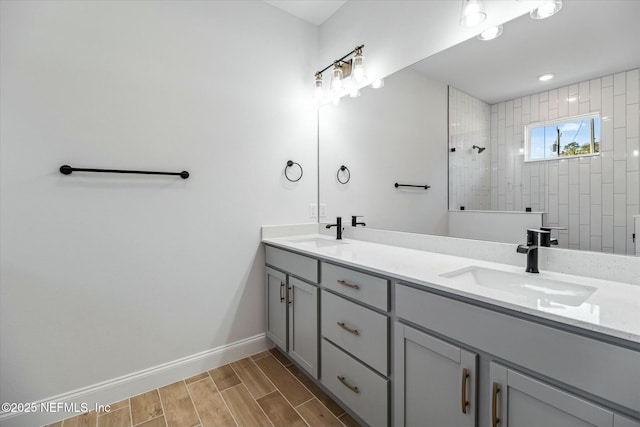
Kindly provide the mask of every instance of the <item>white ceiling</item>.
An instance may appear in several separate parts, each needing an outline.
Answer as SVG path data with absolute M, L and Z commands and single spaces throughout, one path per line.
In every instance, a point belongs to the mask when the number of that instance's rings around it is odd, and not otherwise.
M 490 104 L 618 72 L 640 67 L 640 26 L 637 21 L 640 16 L 640 0 L 565 0 L 562 10 L 556 15 L 544 20 L 533 20 L 527 14 L 504 24 L 504 32 L 497 40 L 483 41 L 473 38 L 419 62 L 412 67 L 436 79 L 447 83 Z M 537 76 L 550 72 L 555 73 L 557 77 L 543 84 L 537 80 Z
M 345 4 L 347 0 L 264 0 L 265 2 L 299 18 L 318 26 L 323 23 L 341 7 Z

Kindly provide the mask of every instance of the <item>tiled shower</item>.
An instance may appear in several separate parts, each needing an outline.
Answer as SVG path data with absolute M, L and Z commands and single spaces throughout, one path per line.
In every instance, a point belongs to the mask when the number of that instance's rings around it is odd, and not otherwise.
M 640 214 L 640 113 L 640 69 L 634 69 L 498 103 L 490 106 L 451 87 L 450 94 L 450 122 L 458 125 L 450 128 L 450 142 L 462 132 L 478 129 L 477 117 L 484 116 L 486 109 L 490 107 L 490 140 L 487 151 L 474 157 L 466 156 L 467 161 L 451 162 L 452 190 L 450 194 L 450 207 L 455 210 L 461 201 L 475 201 L 489 178 L 489 203 L 484 201 L 469 208 L 480 209 L 522 211 L 529 207 L 534 211 L 548 211 L 548 225 L 566 227 L 566 231 L 559 231 L 560 246 L 575 249 L 631 254 L 635 253 L 633 216 Z M 524 124 L 573 116 L 591 112 L 601 112 L 601 154 L 596 156 L 524 163 Z M 472 177 L 477 186 L 469 185 L 468 177 Z M 466 177 L 461 184 L 452 185 L 460 182 L 459 176 Z M 474 170 L 461 172 L 460 168 Z M 486 162 L 490 164 L 488 172 Z

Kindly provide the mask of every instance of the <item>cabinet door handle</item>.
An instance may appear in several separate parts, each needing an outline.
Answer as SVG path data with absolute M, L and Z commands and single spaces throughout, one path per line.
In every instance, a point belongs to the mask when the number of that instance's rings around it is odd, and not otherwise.
M 289 294 L 288 297 L 288 304 L 291 304 L 293 300 L 292 293 L 292 287 L 288 287 Z
M 283 292 L 283 289 L 285 285 L 285 283 L 281 281 L 280 288 L 280 293 L 279 291 L 280 298 L 280 302 L 283 303 L 285 299 Z
M 343 280 L 337 280 L 337 284 L 338 283 L 344 286 L 357 290 L 361 287 L 360 286 L 356 284 L 352 284 L 347 282 Z
M 463 368 L 462 372 L 461 385 L 461 409 L 463 414 L 467 414 L 467 408 L 470 402 L 467 399 L 467 382 L 470 377 L 470 373 L 467 368 Z
M 492 427 L 497 427 L 500 422 L 500 418 L 497 415 L 497 401 L 498 395 L 501 391 L 499 383 L 493 382 L 492 392 L 491 411 L 492 423 Z
M 341 383 L 355 393 L 359 393 L 359 388 L 350 384 L 346 381 L 344 376 L 342 376 L 338 375 L 337 378 Z
M 359 331 L 356 329 L 348 328 L 350 327 L 346 326 L 344 322 L 337 322 L 337 325 L 348 332 L 353 334 L 355 335 L 359 335 Z

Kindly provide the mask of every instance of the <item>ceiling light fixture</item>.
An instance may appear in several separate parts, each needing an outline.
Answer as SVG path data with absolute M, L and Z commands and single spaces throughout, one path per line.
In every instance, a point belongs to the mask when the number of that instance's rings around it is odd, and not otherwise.
M 480 24 L 485 20 L 487 16 L 484 10 L 483 4 L 481 0 L 463 0 L 461 15 L 460 20 L 460 25 L 465 27 L 470 28 L 474 27 Z
M 486 41 L 492 40 L 498 37 L 502 34 L 503 30 L 503 25 L 498 25 L 500 26 L 496 26 L 489 28 L 478 35 L 477 37 L 479 40 Z
M 319 101 L 327 101 L 328 96 L 335 103 L 339 102 L 339 98 L 347 93 L 354 97 L 358 97 L 360 85 L 366 81 L 367 77 L 364 62 L 364 56 L 362 52 L 364 45 L 360 45 L 350 52 L 335 61 L 321 70 L 315 73 L 315 98 Z M 322 76 L 324 72 L 330 69 L 331 67 L 331 82 L 330 84 L 331 94 L 327 94 L 323 89 L 323 83 Z M 352 56 L 354 58 L 346 59 Z
M 547 73 L 538 76 L 538 80 L 542 82 L 547 81 L 548 81 L 554 78 L 554 74 L 552 73 Z
M 547 18 L 552 16 L 561 10 L 563 5 L 562 0 L 553 0 L 551 1 L 547 1 L 535 9 L 530 12 L 530 18 L 538 20 Z

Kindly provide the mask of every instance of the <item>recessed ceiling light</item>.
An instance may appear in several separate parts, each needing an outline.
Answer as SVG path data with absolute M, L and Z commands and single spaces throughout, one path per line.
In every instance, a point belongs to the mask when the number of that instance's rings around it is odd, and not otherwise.
M 545 2 L 537 8 L 530 12 L 530 17 L 537 20 L 546 18 L 550 17 L 559 12 L 562 7 L 562 0 L 553 0 Z
M 503 25 L 498 25 L 500 26 L 495 26 L 488 29 L 479 34 L 477 37 L 479 40 L 486 41 L 494 39 L 498 37 L 502 34 L 503 30 Z
M 552 79 L 553 77 L 554 79 L 554 74 L 552 73 L 545 73 L 547 74 L 543 74 L 539 76 L 538 75 L 538 80 L 541 81 L 547 81 Z
M 577 99 L 577 97 L 568 97 L 566 100 L 569 102 L 575 102 Z

